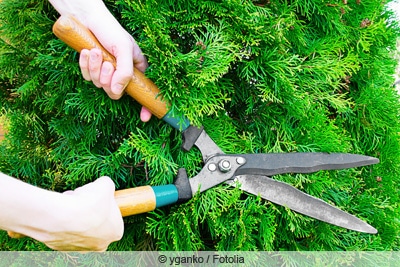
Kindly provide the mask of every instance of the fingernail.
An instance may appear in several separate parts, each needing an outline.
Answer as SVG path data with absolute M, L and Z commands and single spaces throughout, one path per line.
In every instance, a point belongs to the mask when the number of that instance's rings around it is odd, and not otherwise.
M 111 89 L 114 94 L 120 94 L 123 90 L 123 86 L 120 84 L 115 84 Z
M 106 64 L 103 64 L 101 71 L 101 73 L 105 75 L 109 75 L 111 73 L 112 69 L 111 67 Z
M 93 61 L 97 61 L 99 57 L 99 54 L 97 53 L 90 53 L 90 60 Z
M 81 53 L 82 56 L 84 60 L 88 60 L 89 58 L 89 53 Z

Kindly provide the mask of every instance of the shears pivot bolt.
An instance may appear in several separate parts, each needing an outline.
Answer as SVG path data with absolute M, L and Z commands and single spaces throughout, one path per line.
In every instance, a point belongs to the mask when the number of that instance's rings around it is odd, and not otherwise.
M 224 159 L 220 161 L 218 165 L 220 171 L 223 172 L 227 172 L 231 170 L 231 163 L 227 160 Z
M 208 170 L 212 172 L 216 171 L 217 167 L 216 164 L 212 163 L 208 165 Z
M 236 158 L 236 160 L 237 164 L 242 165 L 246 163 L 246 159 L 242 157 L 240 157 Z

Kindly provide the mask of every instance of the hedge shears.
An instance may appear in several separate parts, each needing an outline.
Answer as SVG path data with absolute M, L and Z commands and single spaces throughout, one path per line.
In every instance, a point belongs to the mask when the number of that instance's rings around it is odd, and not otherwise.
M 374 234 L 378 231 L 373 227 L 360 219 L 329 204 L 322 200 L 307 194 L 286 183 L 271 179 L 270 176 L 287 173 L 310 173 L 322 170 L 334 170 L 364 166 L 379 163 L 377 158 L 362 155 L 341 153 L 281 153 L 247 154 L 225 154 L 207 134 L 203 127 L 196 127 L 191 125 L 188 119 L 173 114 L 167 101 L 163 99 L 157 86 L 142 73 L 135 68 L 134 75 L 126 88 L 126 92 L 158 118 L 162 119 L 173 127 L 182 132 L 183 140 L 183 149 L 189 151 L 194 145 L 200 150 L 204 164 L 203 168 L 196 176 L 189 178 L 184 168 L 179 169 L 176 180 L 173 184 L 157 186 L 145 186 L 115 191 L 115 197 L 123 217 L 152 211 L 159 207 L 187 201 L 195 195 L 222 183 L 238 187 L 242 190 L 310 217 L 341 227 L 356 231 Z M 72 16 L 61 16 L 54 25 L 53 31 L 56 36 L 79 53 L 82 49 L 98 48 L 102 51 L 104 60 L 115 64 L 115 58 L 102 47 L 95 37 L 88 29 Z

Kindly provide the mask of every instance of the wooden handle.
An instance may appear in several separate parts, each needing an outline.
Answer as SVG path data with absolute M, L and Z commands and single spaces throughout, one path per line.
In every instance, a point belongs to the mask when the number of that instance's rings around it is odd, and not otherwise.
M 156 206 L 156 200 L 153 189 L 149 186 L 141 186 L 143 187 L 129 188 L 131 189 L 120 190 L 115 192 L 115 197 L 117 204 L 120 208 L 121 214 L 124 217 L 132 215 L 144 213 L 155 210 Z
M 154 210 L 157 208 L 176 203 L 178 200 L 178 195 L 179 195 L 177 187 L 173 184 L 167 184 L 169 185 L 155 186 L 144 186 L 133 188 L 121 190 L 115 192 L 115 199 L 123 217 L 149 212 Z
M 82 24 L 78 20 L 72 16 L 61 16 L 53 26 L 53 31 L 56 36 L 72 48 L 79 52 L 83 49 L 88 49 L 99 48 L 103 53 L 103 59 L 112 63 L 116 68 L 116 61 L 113 55 L 112 55 L 101 45 L 93 34 Z M 161 119 L 168 113 L 168 103 L 163 100 L 159 93 L 159 88 L 141 72 L 134 67 L 134 75 L 125 90 L 133 98 L 142 105 L 146 107 L 152 114 Z

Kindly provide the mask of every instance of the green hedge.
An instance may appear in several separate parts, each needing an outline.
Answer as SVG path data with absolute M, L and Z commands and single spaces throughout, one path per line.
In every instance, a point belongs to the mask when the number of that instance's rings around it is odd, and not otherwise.
M 106 1 L 106 4 L 121 23 L 135 38 L 151 64 L 146 73 L 159 87 L 166 99 L 170 100 L 175 110 L 182 112 L 196 125 L 203 125 L 211 137 L 226 153 L 313 152 L 341 152 L 358 153 L 378 157 L 382 162 L 374 166 L 337 171 L 323 171 L 313 174 L 288 174 L 275 177 L 363 219 L 378 229 L 378 235 L 364 234 L 343 229 L 301 215 L 223 184 L 207 191 L 185 204 L 159 209 L 151 213 L 126 218 L 124 239 L 111 245 L 110 250 L 399 250 L 400 215 L 399 208 L 400 157 L 399 134 L 399 98 L 393 86 L 396 62 L 393 57 L 400 30 L 381 0 L 349 1 L 294 0 L 290 1 L 187 0 L 183 1 Z M 76 188 L 103 175 L 110 175 L 119 189 L 143 185 L 158 185 L 172 183 L 178 168 L 185 167 L 192 177 L 202 168 L 200 153 L 195 150 L 185 153 L 180 150 L 181 134 L 155 118 L 144 124 L 139 119 L 140 106 L 127 96 L 118 101 L 110 100 L 105 93 L 82 79 L 77 62 L 78 55 L 54 36 L 50 30 L 58 15 L 45 0 L 3 0 L 0 4 L 0 87 L 1 111 L 10 121 L 8 140 L 1 143 L 0 171 L 43 188 L 59 191 Z M 0 250 L 46 250 L 45 246 L 31 239 L 10 240 L 4 232 L 0 232 Z

